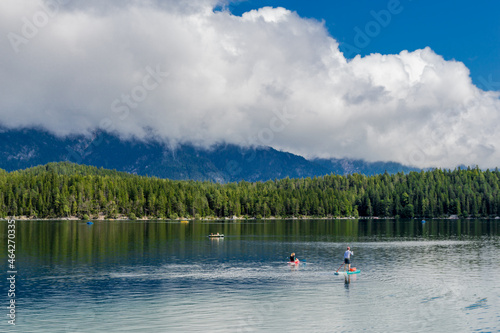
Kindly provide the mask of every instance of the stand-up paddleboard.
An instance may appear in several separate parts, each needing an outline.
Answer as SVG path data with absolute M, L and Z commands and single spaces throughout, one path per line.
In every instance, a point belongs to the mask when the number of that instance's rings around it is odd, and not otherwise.
M 360 270 L 353 270 L 349 271 L 340 271 L 333 273 L 336 275 L 344 275 L 359 274 L 360 272 Z

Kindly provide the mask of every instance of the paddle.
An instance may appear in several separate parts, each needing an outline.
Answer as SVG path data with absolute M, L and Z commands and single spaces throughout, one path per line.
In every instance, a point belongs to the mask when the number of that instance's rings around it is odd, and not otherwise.
M 343 262 L 338 269 L 335 271 L 338 272 L 340 268 L 345 264 Z

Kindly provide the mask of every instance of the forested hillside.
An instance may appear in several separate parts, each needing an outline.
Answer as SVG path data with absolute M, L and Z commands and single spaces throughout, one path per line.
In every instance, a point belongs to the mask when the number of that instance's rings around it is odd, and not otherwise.
M 440 217 L 452 215 L 469 216 L 500 216 L 500 172 L 475 169 L 440 170 L 367 176 L 356 174 L 346 176 L 330 175 L 322 177 L 278 180 L 252 183 L 243 181 L 238 183 L 221 184 L 210 182 L 188 181 L 177 181 L 132 175 L 125 173 L 63 162 L 50 164 L 21 171 L 7 172 L 0 170 L 0 216 L 26 216 L 42 218 L 77 216 L 95 218 L 100 212 L 110 219 L 122 215 L 133 218 L 146 216 L 151 218 L 204 217 L 298 217 L 302 216 L 333 217 L 359 216 L 402 217 Z

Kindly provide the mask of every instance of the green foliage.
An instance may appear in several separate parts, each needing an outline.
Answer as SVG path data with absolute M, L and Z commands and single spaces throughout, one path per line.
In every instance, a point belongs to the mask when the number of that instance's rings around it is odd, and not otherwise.
M 407 204 L 403 209 L 402 214 L 401 212 L 401 217 L 406 218 L 413 218 L 414 216 L 414 208 L 412 204 Z
M 249 218 L 277 216 L 284 217 L 315 216 L 367 216 L 436 217 L 452 215 L 469 216 L 500 216 L 500 171 L 482 171 L 477 168 L 472 169 L 440 170 L 367 176 L 356 174 L 345 176 L 333 175 L 301 179 L 286 179 L 252 183 L 244 182 L 224 184 L 194 181 L 175 181 L 135 175 L 65 162 L 45 165 L 21 171 L 0 172 L 0 216 L 15 216 L 24 215 L 45 218 L 81 216 L 85 219 L 102 213 L 111 219 L 121 215 L 131 217 L 167 217 L 173 219 L 180 217 L 192 217 L 196 218 L 244 216 Z

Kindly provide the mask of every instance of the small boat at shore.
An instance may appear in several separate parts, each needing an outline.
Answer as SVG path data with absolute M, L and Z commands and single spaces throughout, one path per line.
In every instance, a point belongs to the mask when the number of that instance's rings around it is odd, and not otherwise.
M 220 234 L 218 233 L 216 234 L 211 234 L 207 236 L 210 238 L 224 238 L 224 234 Z

